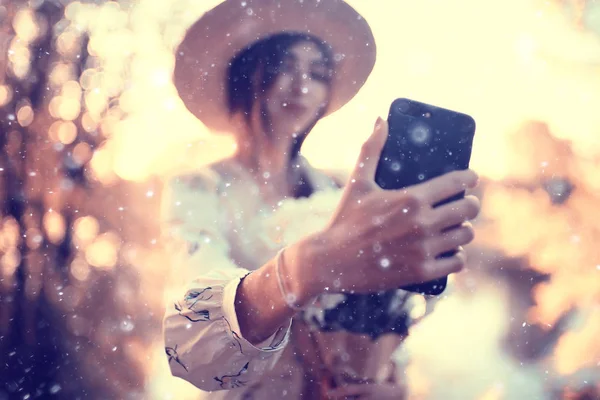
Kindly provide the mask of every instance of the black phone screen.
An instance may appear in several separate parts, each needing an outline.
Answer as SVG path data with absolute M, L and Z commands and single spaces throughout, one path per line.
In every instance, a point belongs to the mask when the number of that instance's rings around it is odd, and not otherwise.
M 391 105 L 388 117 L 389 132 L 387 141 L 381 153 L 375 179 L 378 185 L 384 189 L 399 189 L 414 185 L 455 170 L 467 169 L 469 165 L 475 131 L 475 122 L 473 118 L 465 114 L 406 99 L 397 99 Z M 435 281 L 416 284 L 401 288 L 408 291 L 434 295 L 444 292 L 447 282 L 447 277 Z M 434 205 L 438 206 L 462 198 L 464 192 Z M 446 257 L 454 253 L 441 254 L 440 257 Z

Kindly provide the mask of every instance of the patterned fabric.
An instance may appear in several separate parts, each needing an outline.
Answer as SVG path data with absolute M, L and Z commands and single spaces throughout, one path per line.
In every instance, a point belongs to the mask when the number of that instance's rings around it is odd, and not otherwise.
M 316 305 L 292 321 L 295 328 L 292 335 L 292 322 L 281 327 L 262 343 L 255 346 L 242 337 L 234 305 L 236 290 L 241 280 L 251 271 L 260 267 L 277 253 L 280 248 L 323 226 L 335 208 L 341 192 L 330 178 L 306 165 L 310 179 L 317 192 L 308 199 L 286 200 L 273 208 L 260 202 L 259 189 L 255 184 L 219 173 L 215 167 L 205 169 L 197 173 L 172 179 L 165 189 L 162 213 L 164 239 L 169 251 L 172 272 L 167 295 L 170 300 L 163 323 L 165 350 L 171 373 L 207 392 L 202 399 L 232 399 L 319 398 L 317 393 L 311 393 L 317 387 L 323 368 L 336 380 L 385 379 L 391 354 L 400 342 L 400 336 L 387 335 L 374 340 L 367 335 L 358 335 L 347 332 L 327 332 L 326 325 L 327 311 L 345 299 L 342 295 L 324 295 Z

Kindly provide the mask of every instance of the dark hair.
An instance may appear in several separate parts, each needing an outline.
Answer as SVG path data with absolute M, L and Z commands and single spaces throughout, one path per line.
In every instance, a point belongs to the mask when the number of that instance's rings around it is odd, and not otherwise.
M 272 86 L 280 72 L 280 68 L 289 49 L 299 42 L 309 42 L 314 43 L 322 54 L 329 70 L 333 70 L 333 62 L 331 49 L 327 44 L 318 38 L 308 34 L 283 32 L 265 38 L 249 45 L 232 59 L 229 65 L 227 77 L 227 93 L 228 107 L 231 114 L 242 112 L 249 117 L 254 103 L 258 98 Z M 253 81 L 258 78 L 258 82 Z
M 243 113 L 246 119 L 250 119 L 254 103 L 262 99 L 262 95 L 271 88 L 280 72 L 280 68 L 284 61 L 289 49 L 296 44 L 302 42 L 310 42 L 316 45 L 321 53 L 329 71 L 333 71 L 333 61 L 331 47 L 318 38 L 305 33 L 282 32 L 252 43 L 236 55 L 231 61 L 228 68 L 226 84 L 227 88 L 227 103 L 230 114 Z M 314 122 L 297 136 L 290 151 L 290 162 L 299 153 L 303 140 L 319 119 L 317 117 Z M 306 197 L 313 193 L 313 189 L 304 177 L 295 192 L 295 197 Z M 268 126 L 269 116 L 263 111 L 261 115 L 263 125 Z M 325 82 L 329 85 L 332 77 L 328 75 Z M 321 110 L 323 115 L 326 110 Z

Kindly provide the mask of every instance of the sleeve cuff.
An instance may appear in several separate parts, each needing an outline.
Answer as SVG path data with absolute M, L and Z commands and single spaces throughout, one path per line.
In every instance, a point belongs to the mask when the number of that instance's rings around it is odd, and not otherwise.
M 273 334 L 263 341 L 255 345 L 251 343 L 242 336 L 235 308 L 235 300 L 238 287 L 242 280 L 248 274 L 246 274 L 238 279 L 234 279 L 225 286 L 223 292 L 223 303 L 222 308 L 224 317 L 229 326 L 227 328 L 231 330 L 232 339 L 239 341 L 243 353 L 247 353 L 276 352 L 283 349 L 287 344 L 291 328 L 292 320 L 290 319 L 289 324 L 279 327 Z

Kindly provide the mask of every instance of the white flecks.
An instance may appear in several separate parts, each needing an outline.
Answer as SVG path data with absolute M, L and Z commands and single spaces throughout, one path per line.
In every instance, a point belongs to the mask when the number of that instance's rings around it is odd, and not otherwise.
M 128 318 L 124 320 L 123 320 L 121 324 L 121 330 L 125 332 L 131 332 L 134 328 L 135 326 L 133 322 Z
M 425 144 L 430 140 L 431 136 L 430 128 L 423 124 L 419 124 L 414 126 L 410 132 L 410 136 L 414 143 L 419 144 Z
M 373 226 L 381 226 L 383 224 L 384 220 L 384 218 L 380 216 L 377 216 L 372 219 Z
M 291 305 L 295 305 L 296 301 L 297 301 L 297 297 L 293 294 L 292 293 L 288 293 L 286 296 L 286 302 Z
M 380 253 L 382 251 L 382 247 L 380 243 L 379 244 L 378 242 L 373 245 L 373 251 L 376 253 Z
M 49 390 L 51 394 L 55 394 L 59 392 L 61 390 L 61 386 L 59 384 L 55 384 L 51 386 Z
M 385 257 L 380 260 L 380 266 L 385 269 L 389 268 L 391 264 L 390 260 L 387 258 Z

